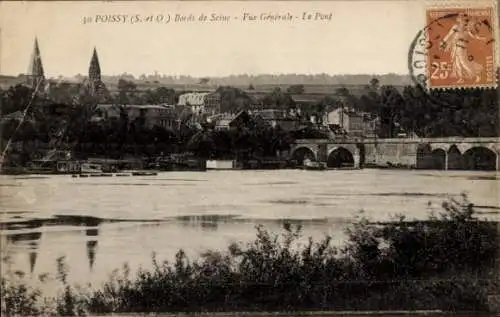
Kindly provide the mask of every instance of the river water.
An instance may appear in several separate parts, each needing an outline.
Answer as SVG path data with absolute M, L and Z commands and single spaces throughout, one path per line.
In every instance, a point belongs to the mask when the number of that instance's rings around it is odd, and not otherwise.
M 98 283 L 106 279 L 109 273 L 127 262 L 132 269 L 151 266 L 151 253 L 156 252 L 158 258 L 170 260 L 178 249 L 183 249 L 192 257 L 208 249 L 224 250 L 229 243 L 251 241 L 255 236 L 255 225 L 262 224 L 274 231 L 279 229 L 285 219 L 302 224 L 305 236 L 319 238 L 327 234 L 332 235 L 334 244 L 341 245 L 344 238 L 343 229 L 359 216 L 359 211 L 364 210 L 363 215 L 375 221 L 391 220 L 396 214 L 403 214 L 410 219 L 425 219 L 432 208 L 439 212 L 441 203 L 448 197 L 467 193 L 470 201 L 481 206 L 478 210 L 481 218 L 498 219 L 500 209 L 500 176 L 496 172 L 379 170 L 313 171 L 289 170 L 254 171 L 165 172 L 154 176 L 75 178 L 65 175 L 35 176 L 0 176 L 1 246 L 2 257 L 8 257 L 10 264 L 1 267 L 24 271 L 31 276 L 56 272 L 56 259 L 64 255 L 73 281 Z

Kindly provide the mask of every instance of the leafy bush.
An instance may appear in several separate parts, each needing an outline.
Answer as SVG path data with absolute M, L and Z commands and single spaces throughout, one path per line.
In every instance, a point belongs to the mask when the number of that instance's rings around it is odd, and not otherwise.
M 53 315 L 55 312 L 55 304 L 53 299 L 43 297 L 41 290 L 30 285 L 27 280 L 24 272 L 18 271 L 13 271 L 10 269 L 11 265 L 9 256 L 2 258 L 2 268 L 7 268 L 4 272 L 3 269 L 0 283 L 1 305 L 1 309 L 0 311 L 2 316 L 26 316 Z
M 225 252 L 207 252 L 195 261 L 190 261 L 181 249 L 173 263 L 161 262 L 153 255 L 153 268 L 149 270 L 141 269 L 132 277 L 126 264 L 121 271 L 116 270 L 99 290 L 84 290 L 69 286 L 66 280 L 67 269 L 62 260 L 58 263 L 59 278 L 64 288 L 56 300 L 58 315 L 81 315 L 86 313 L 139 312 L 248 311 L 253 310 L 278 311 L 309 310 L 362 310 L 439 309 L 453 311 L 487 311 L 487 294 L 498 289 L 494 268 L 499 239 L 495 223 L 475 220 L 473 207 L 464 196 L 462 201 L 451 200 L 443 204 L 443 213 L 426 221 L 407 222 L 402 216 L 398 221 L 384 224 L 372 224 L 365 218 L 347 229 L 348 240 L 342 249 L 331 246 L 331 236 L 315 243 L 311 238 L 305 244 L 300 243 L 301 227 L 285 224 L 282 233 L 272 234 L 263 227 L 258 225 L 256 240 L 246 244 L 231 244 Z M 8 307 L 6 311 L 32 315 L 40 314 L 42 310 L 36 308 L 41 294 L 2 282 L 2 299 Z

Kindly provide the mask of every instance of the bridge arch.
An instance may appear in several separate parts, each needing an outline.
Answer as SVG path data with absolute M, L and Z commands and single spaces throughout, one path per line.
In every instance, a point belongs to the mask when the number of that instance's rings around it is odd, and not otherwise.
M 454 145 L 451 145 L 447 153 L 447 168 L 451 170 L 459 170 L 464 169 L 464 159 L 461 152 L 459 147 L 455 144 L 452 144 Z
M 449 150 L 450 146 L 449 144 L 439 143 L 432 143 L 428 145 L 432 146 L 431 147 L 432 152 L 433 151 L 437 150 L 441 150 L 445 152 L 447 152 Z
M 353 153 L 344 147 L 338 147 L 331 150 L 327 158 L 327 167 L 331 167 L 335 168 L 342 167 L 354 167 L 355 163 L 354 157 Z
M 417 159 L 416 164 L 418 169 L 433 169 L 440 170 L 447 169 L 448 159 L 448 147 L 442 144 L 435 146 L 428 143 L 418 144 L 417 151 Z
M 426 169 L 430 168 L 431 165 L 432 167 L 432 148 L 430 144 L 428 143 L 422 143 L 424 144 L 420 144 L 417 146 L 416 161 L 416 167 L 419 169 Z
M 463 163 L 465 168 L 469 170 L 497 170 L 498 166 L 499 154 L 490 148 L 481 146 L 476 146 L 471 148 L 464 152 L 463 157 Z
M 302 147 L 297 147 L 292 153 L 291 158 L 296 161 L 299 165 L 303 165 L 304 160 L 308 159 L 312 161 L 316 161 L 317 160 L 315 152 L 310 148 L 305 146 L 300 146 Z
M 436 148 L 438 149 L 434 149 L 431 153 L 432 160 L 431 165 L 429 168 L 432 169 L 442 170 L 447 169 L 447 151 L 441 148 Z

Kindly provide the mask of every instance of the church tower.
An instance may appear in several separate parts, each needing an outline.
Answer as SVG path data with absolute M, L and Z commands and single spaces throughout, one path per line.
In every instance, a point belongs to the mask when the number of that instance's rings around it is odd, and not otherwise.
M 96 49 L 95 47 L 92 56 L 89 67 L 88 80 L 88 84 L 89 92 L 94 96 L 98 96 L 102 94 L 105 88 L 103 83 L 101 79 L 101 70 L 97 53 Z
M 34 47 L 27 75 L 27 85 L 34 89 L 40 84 L 42 86 L 45 80 L 44 71 L 42 63 L 40 51 L 37 38 L 35 38 Z

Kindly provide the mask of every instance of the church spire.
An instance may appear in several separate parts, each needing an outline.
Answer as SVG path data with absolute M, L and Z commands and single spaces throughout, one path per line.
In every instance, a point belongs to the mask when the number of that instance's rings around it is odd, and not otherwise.
M 89 71 L 89 80 L 92 81 L 101 81 L 101 71 L 98 57 L 97 52 L 95 47 L 94 46 L 93 54 L 90 62 Z
M 98 57 L 96 48 L 94 47 L 93 53 L 91 59 L 89 67 L 88 79 L 89 89 L 92 95 L 99 95 L 101 94 L 104 87 L 104 86 L 101 79 L 101 70 Z
M 30 65 L 28 71 L 27 82 L 31 87 L 35 88 L 40 81 L 44 81 L 45 79 L 43 66 L 38 42 L 38 40 L 35 36 L 34 49 L 31 58 Z

